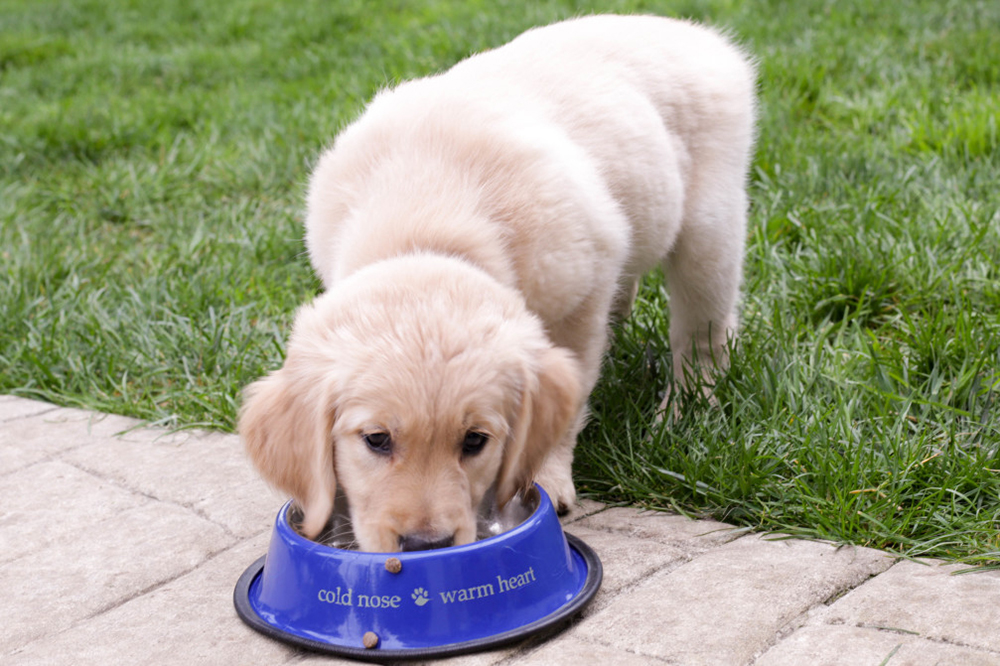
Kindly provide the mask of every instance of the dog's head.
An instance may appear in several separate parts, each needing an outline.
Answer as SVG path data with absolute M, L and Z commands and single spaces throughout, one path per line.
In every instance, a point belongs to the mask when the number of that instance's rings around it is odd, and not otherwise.
M 293 496 L 303 512 L 302 532 L 315 538 L 330 517 L 338 484 L 348 499 L 353 529 L 359 548 L 370 551 L 413 550 L 475 541 L 477 508 L 492 487 L 501 505 L 530 483 L 551 446 L 564 436 L 581 404 L 579 369 L 571 353 L 551 345 L 539 320 L 527 311 L 519 295 L 459 260 L 428 256 L 385 260 L 361 270 L 298 311 L 283 367 L 249 387 L 238 427 L 253 461 L 267 481 Z

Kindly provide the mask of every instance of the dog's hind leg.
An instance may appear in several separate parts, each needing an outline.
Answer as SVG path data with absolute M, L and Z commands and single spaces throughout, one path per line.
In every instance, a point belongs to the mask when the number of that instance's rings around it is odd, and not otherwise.
M 722 183 L 701 197 L 689 202 L 681 231 L 671 251 L 662 263 L 669 295 L 670 319 L 670 342 L 672 351 L 674 377 L 679 386 L 693 388 L 698 380 L 706 394 L 711 388 L 713 371 L 727 369 L 729 341 L 735 337 L 738 324 L 738 302 L 741 282 L 746 229 L 746 198 L 741 177 L 728 185 Z
M 615 296 L 611 311 L 611 320 L 616 323 L 621 323 L 628 319 L 631 315 L 632 309 L 639 290 L 640 281 L 641 277 L 636 277 L 631 279 L 628 283 L 620 287 Z

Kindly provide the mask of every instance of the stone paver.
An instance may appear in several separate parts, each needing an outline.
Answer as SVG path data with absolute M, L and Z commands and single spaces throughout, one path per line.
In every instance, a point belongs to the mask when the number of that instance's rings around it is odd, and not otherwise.
M 584 614 L 589 615 L 603 608 L 625 587 L 632 585 L 669 566 L 678 566 L 687 560 L 685 552 L 676 547 L 664 545 L 657 542 L 642 539 L 626 538 L 610 533 L 584 527 L 578 524 L 570 524 L 565 530 L 580 538 L 595 551 L 601 560 L 603 569 L 603 579 L 601 589 L 590 604 L 584 610 Z
M 44 402 L 25 399 L 9 395 L 0 395 L 0 423 L 11 420 L 18 419 L 48 411 L 59 409 L 55 406 Z
M 577 627 L 578 636 L 626 650 L 683 664 L 746 664 L 782 630 L 814 606 L 888 568 L 892 561 L 877 551 L 860 548 L 838 548 L 828 544 L 805 541 L 770 541 L 755 535 L 744 537 L 705 553 L 676 569 L 656 574 Z
M 519 658 L 516 662 L 519 666 L 551 666 L 555 664 L 563 664 L 577 666 L 593 665 L 608 666 L 662 666 L 666 663 L 659 659 L 636 653 L 591 642 L 587 642 L 575 637 L 570 637 L 565 639 L 549 642 L 537 650 Z
M 43 462 L 5 476 L 0 476 L 0 498 L 5 498 L 0 513 L 0 562 L 8 562 L 36 551 L 54 542 L 69 542 L 78 538 L 96 524 L 113 518 L 124 510 L 148 503 L 147 499 L 129 492 L 64 462 L 56 460 Z
M 575 524 L 585 527 L 631 538 L 644 539 L 680 548 L 688 552 L 701 552 L 735 540 L 745 534 L 745 530 L 738 529 L 731 525 L 708 520 L 692 520 L 680 515 L 653 511 L 637 511 L 631 508 L 613 507 L 582 519 Z
M 114 415 L 104 415 L 73 409 L 32 409 L 22 406 L 22 399 L 0 403 L 0 449 L 4 454 L 0 459 L 0 476 L 103 437 L 110 436 L 136 426 L 139 422 Z M 22 419 L 12 415 L 27 409 L 31 414 Z
M 834 603 L 824 618 L 825 622 L 855 626 L 886 628 L 913 633 L 924 638 L 988 650 L 1000 655 L 1000 571 L 953 575 L 967 567 L 901 561 L 876 579 Z
M 167 582 L 106 612 L 84 621 L 43 641 L 35 641 L 14 655 L 9 664 L 73 664 L 80 665 L 133 664 L 202 664 L 221 663 L 242 664 L 265 663 L 282 664 L 292 659 L 296 651 L 280 643 L 264 640 L 236 619 L 232 609 L 233 571 L 240 571 L 257 559 L 266 548 L 269 534 L 262 534 L 218 554 L 194 570 Z
M 189 430 L 166 434 L 161 431 L 136 430 L 119 437 L 96 438 L 90 443 L 67 452 L 62 457 L 67 462 L 109 479 L 133 491 L 162 501 L 176 503 L 220 524 L 238 536 L 251 536 L 272 520 L 285 499 L 265 487 L 246 458 L 237 436 Z
M 754 666 L 856 666 L 862 664 L 893 666 L 999 666 L 1000 655 L 979 651 L 962 646 L 939 643 L 896 631 L 830 625 L 802 627 L 754 662 Z
M 274 517 L 284 500 L 260 481 L 247 462 L 237 436 L 202 432 L 170 433 L 127 419 L 0 395 L 0 607 L 4 611 L 0 639 L 0 662 L 7 664 L 325 664 L 346 662 L 298 651 L 253 632 L 240 621 L 232 606 L 233 587 L 243 570 L 265 552 Z M 562 522 L 599 553 L 605 569 L 604 585 L 589 607 L 560 632 L 503 649 L 447 660 L 450 666 L 505 666 L 525 664 L 682 665 L 715 664 L 745 666 L 883 664 L 1000 666 L 1000 571 L 952 576 L 957 567 L 898 562 L 878 551 L 805 541 L 774 540 L 720 523 L 583 501 Z
M 23 591 L 13 598 L 5 598 L 4 630 L 0 636 L 0 654 L 53 631 L 59 631 L 203 564 L 209 556 L 234 542 L 221 528 L 175 506 L 147 502 L 90 527 L 84 533 L 52 544 L 41 550 L 0 565 L 0 591 Z

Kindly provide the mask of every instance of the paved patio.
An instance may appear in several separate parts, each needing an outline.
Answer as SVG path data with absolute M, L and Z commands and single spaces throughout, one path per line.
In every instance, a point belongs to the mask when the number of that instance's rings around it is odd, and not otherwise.
M 65 408 L 11 396 L 0 396 L 0 606 L 3 610 L 0 658 L 2 664 L 322 664 L 339 660 L 298 651 L 251 631 L 239 620 L 232 606 L 233 587 L 243 570 L 265 552 L 274 515 L 285 499 L 268 489 L 245 460 L 238 436 L 198 431 L 166 432 L 130 419 Z M 961 566 L 901 561 L 875 550 L 747 533 L 724 524 L 585 502 L 564 521 L 567 530 L 590 544 L 604 561 L 605 577 L 600 593 L 575 622 L 546 641 L 446 660 L 457 666 L 527 664 L 820 666 L 825 665 L 1000 665 L 1000 571 L 953 575 Z

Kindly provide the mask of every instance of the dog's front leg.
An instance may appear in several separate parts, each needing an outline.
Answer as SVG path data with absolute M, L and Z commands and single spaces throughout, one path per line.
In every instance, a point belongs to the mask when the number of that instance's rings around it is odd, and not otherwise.
M 608 322 L 614 304 L 620 305 L 621 301 L 615 301 L 615 291 L 606 287 L 609 282 L 598 282 L 600 288 L 575 312 L 557 325 L 549 325 L 550 335 L 555 345 L 572 350 L 581 368 L 581 397 L 575 418 L 571 420 L 565 433 L 552 447 L 535 479 L 546 491 L 560 515 L 569 511 L 577 501 L 572 472 L 574 453 L 578 435 L 585 427 L 589 414 L 587 406 L 589 397 L 598 380 L 604 355 L 608 344 Z
M 552 448 L 535 480 L 548 494 L 559 515 L 563 515 L 571 510 L 576 501 L 575 487 L 572 476 L 572 467 L 577 435 L 582 429 L 586 422 L 587 412 L 584 406 L 572 427 L 560 441 Z

